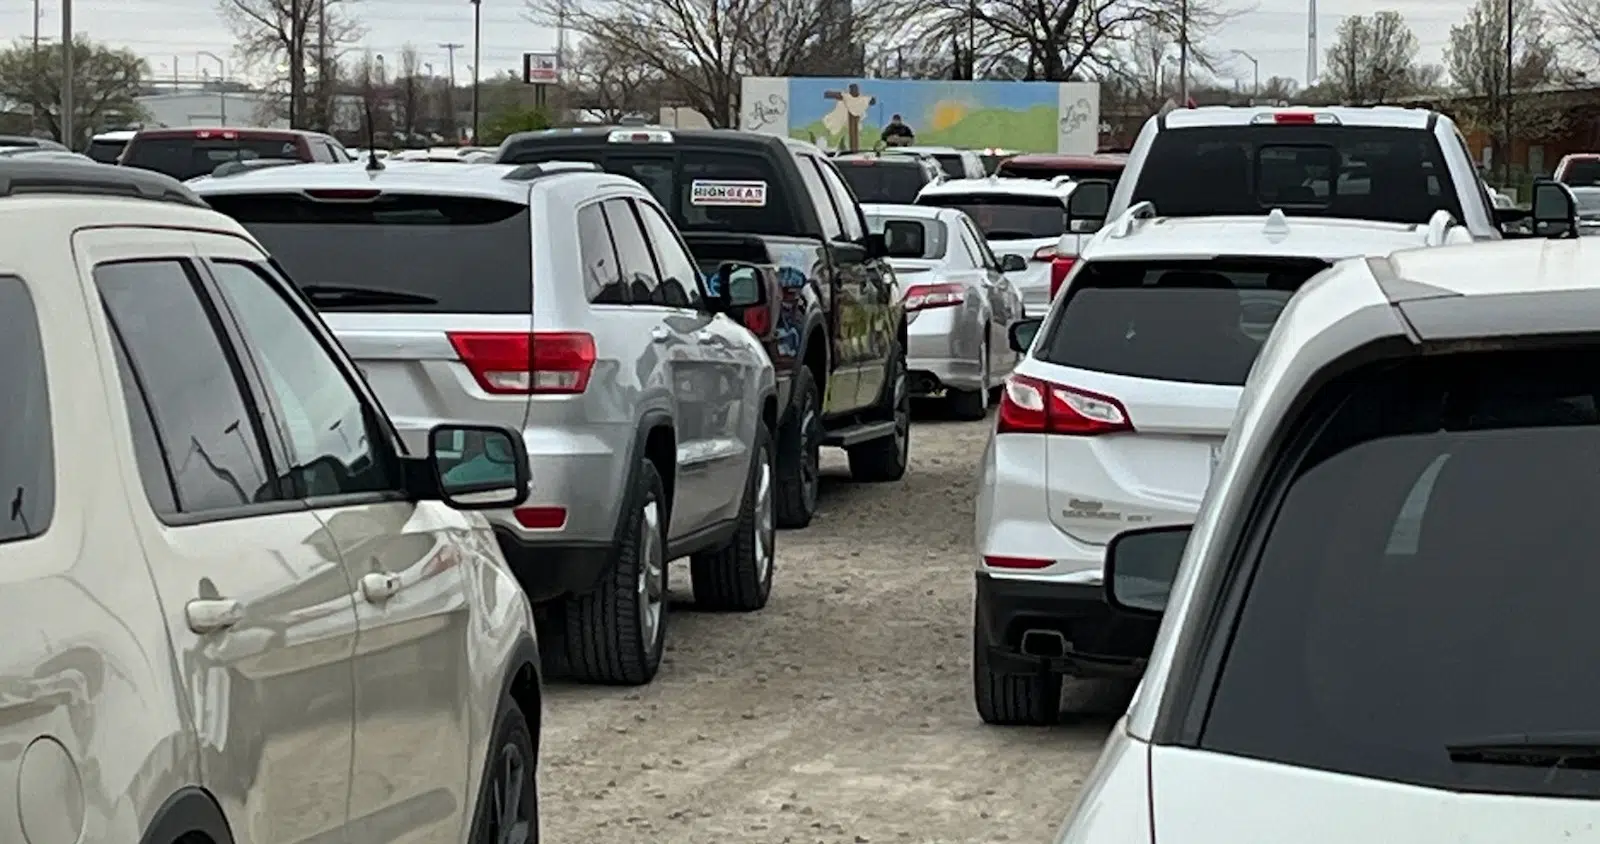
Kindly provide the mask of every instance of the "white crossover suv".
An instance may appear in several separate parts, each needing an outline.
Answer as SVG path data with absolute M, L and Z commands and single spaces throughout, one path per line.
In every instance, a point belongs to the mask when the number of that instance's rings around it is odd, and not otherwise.
M 1594 503 L 1600 500 L 1600 240 L 1575 237 L 1575 207 L 1561 185 L 1535 187 L 1535 228 L 1561 240 L 1481 243 L 1343 261 L 1303 287 L 1282 313 L 1239 400 L 1238 418 L 1194 527 L 1167 525 L 1120 532 L 1108 547 L 1108 598 L 1124 613 L 1164 617 L 1144 679 L 1125 717 L 1116 724 L 1057 844 L 1400 841 L 1427 844 L 1509 841 L 1554 844 L 1589 839 L 1600 826 L 1600 733 L 1595 708 L 1600 641 L 1591 632 L 1600 585 Z
M 1006 382 L 993 433 L 981 463 L 982 482 L 976 509 L 977 585 L 973 630 L 975 702 L 983 721 L 998 724 L 1042 724 L 1056 720 L 1063 677 L 1137 676 L 1155 635 L 1154 623 L 1110 610 L 1100 589 L 1106 542 L 1127 527 L 1187 521 L 1199 506 L 1257 351 L 1294 291 L 1336 259 L 1465 240 L 1468 234 L 1442 211 L 1427 226 L 1294 216 L 1275 210 L 1258 217 L 1164 218 L 1146 202 L 1103 227 L 1088 243 L 1045 318 L 1020 321 L 1012 330 L 1013 348 L 1026 353 Z
M 0 160 L 0 492 L 0 629 L 7 641 L 0 704 L 0 841 L 94 844 L 266 844 L 270 842 L 417 840 L 495 844 L 538 840 L 535 766 L 542 706 L 532 612 L 479 510 L 520 504 L 530 483 L 521 436 L 504 428 L 462 422 L 434 427 L 421 453 L 409 449 L 334 337 L 254 238 L 169 176 L 100 163 Z

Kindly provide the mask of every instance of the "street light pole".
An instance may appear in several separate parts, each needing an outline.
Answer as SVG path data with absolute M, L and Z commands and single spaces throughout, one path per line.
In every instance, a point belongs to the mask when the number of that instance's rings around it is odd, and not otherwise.
M 1190 98 L 1189 91 L 1189 37 L 1188 33 L 1189 13 L 1188 0 L 1180 0 L 1179 40 L 1180 52 L 1179 66 L 1180 80 L 1180 97 L 1182 107 L 1187 107 Z
M 73 94 L 75 82 L 73 56 L 74 46 L 72 19 L 72 0 L 62 0 L 61 24 L 62 28 L 62 64 L 63 74 L 60 101 L 60 142 L 76 150 L 73 120 L 74 109 Z
M 480 142 L 479 127 L 480 119 L 481 32 L 481 0 L 470 0 L 474 10 L 473 30 L 474 30 L 472 78 L 472 143 L 477 146 Z
M 225 127 L 227 117 L 226 113 L 227 95 L 226 87 L 227 79 L 227 65 L 225 60 L 213 53 L 206 51 L 198 51 L 197 55 L 209 58 L 219 63 L 219 115 L 221 125 Z
M 1503 138 L 1504 143 L 1502 171 L 1504 184 L 1509 188 L 1511 179 L 1512 117 L 1514 58 L 1514 42 L 1513 37 L 1515 0 L 1506 0 L 1507 9 L 1506 13 L 1505 64 L 1505 98 L 1503 106 L 1504 115 Z
M 1241 50 L 1233 50 L 1232 52 L 1248 60 L 1253 65 L 1253 76 L 1252 101 L 1260 99 L 1260 87 L 1259 64 L 1258 60 L 1248 52 Z

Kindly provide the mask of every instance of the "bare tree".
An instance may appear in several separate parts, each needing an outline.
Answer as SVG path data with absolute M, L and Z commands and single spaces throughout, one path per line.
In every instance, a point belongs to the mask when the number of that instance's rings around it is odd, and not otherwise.
M 1532 141 L 1545 139 L 1565 125 L 1565 113 L 1542 104 L 1537 97 L 1517 96 L 1516 92 L 1530 92 L 1560 79 L 1556 50 L 1547 28 L 1544 13 L 1534 0 L 1477 0 L 1460 25 L 1452 27 L 1445 57 L 1450 76 L 1457 89 L 1471 98 L 1455 110 L 1456 116 L 1469 126 L 1491 133 L 1504 179 L 1510 180 L 1508 141 L 1514 137 Z M 1507 89 L 1506 24 L 1509 1 L 1512 31 L 1510 93 Z
M 1553 0 L 1548 9 L 1552 21 L 1557 27 L 1557 38 L 1566 47 L 1581 66 L 1590 71 L 1600 69 L 1600 0 Z
M 615 49 L 617 45 L 586 38 L 578 47 L 568 69 L 572 89 L 569 105 L 573 108 L 595 112 L 605 121 L 614 123 L 631 114 L 655 114 L 661 103 L 661 76 L 651 67 L 633 56 Z
M 395 116 L 398 129 L 404 133 L 406 144 L 412 143 L 422 117 L 421 113 L 424 94 L 423 87 L 424 81 L 421 77 L 423 70 L 419 53 L 415 46 L 408 43 L 401 48 L 396 80 Z
M 1398 12 L 1380 11 L 1370 16 L 1354 15 L 1344 18 L 1337 31 L 1333 45 L 1326 52 L 1325 87 L 1334 99 L 1349 104 L 1359 105 L 1391 102 L 1415 91 L 1414 66 L 1419 47 L 1417 38 Z
M 385 60 L 369 51 L 364 52 L 355 67 L 355 84 L 360 94 L 361 110 L 359 122 L 363 135 L 363 145 L 367 140 L 367 136 L 377 139 L 389 140 L 394 128 L 393 113 Z
M 293 125 L 327 130 L 332 128 L 338 65 L 342 53 L 360 38 L 363 30 L 347 10 L 350 0 L 220 0 L 219 10 L 237 40 L 235 52 L 248 68 L 270 81 L 266 89 L 276 95 L 272 116 L 288 117 Z M 306 84 L 309 69 L 315 84 Z

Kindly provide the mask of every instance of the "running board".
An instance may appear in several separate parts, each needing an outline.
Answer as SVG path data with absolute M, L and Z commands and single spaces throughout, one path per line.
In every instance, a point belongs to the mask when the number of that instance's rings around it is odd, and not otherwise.
M 848 448 L 881 438 L 893 436 L 896 424 L 892 421 L 882 421 L 859 424 L 827 433 L 822 441 L 824 445 Z

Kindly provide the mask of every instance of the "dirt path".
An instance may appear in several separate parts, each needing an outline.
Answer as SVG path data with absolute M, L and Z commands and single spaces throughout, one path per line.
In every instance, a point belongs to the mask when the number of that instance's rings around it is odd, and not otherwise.
M 751 616 L 710 615 L 677 608 L 669 620 L 667 663 L 653 685 L 636 691 L 551 685 L 546 709 L 542 777 L 545 840 L 554 844 L 609 844 L 613 842 L 807 842 L 1016 842 L 1048 844 L 1093 762 L 1113 714 L 1047 730 L 998 729 L 982 726 L 973 710 L 970 691 L 971 545 L 975 473 L 988 425 L 926 420 L 913 430 L 913 465 L 902 483 L 862 487 L 845 481 L 841 455 L 824 454 L 831 474 L 816 521 L 808 530 L 780 533 L 776 585 L 768 608 Z M 687 571 L 676 566 L 672 591 L 688 599 Z M 1111 689 L 1108 713 L 1120 705 Z

